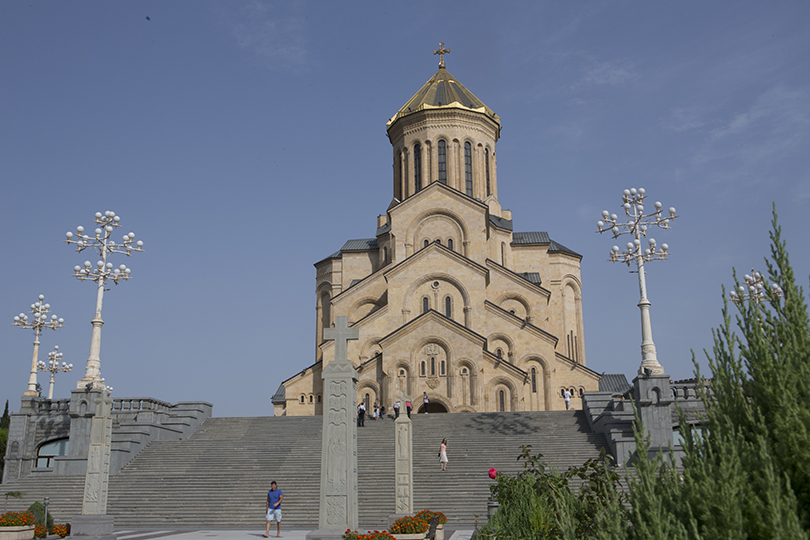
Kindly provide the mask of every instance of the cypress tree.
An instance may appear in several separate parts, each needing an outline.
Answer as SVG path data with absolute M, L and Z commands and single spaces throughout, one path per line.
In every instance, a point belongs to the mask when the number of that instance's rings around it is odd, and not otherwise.
M 734 325 L 724 289 L 723 323 L 714 333 L 713 353 L 707 355 L 712 375 L 709 392 L 702 383 L 697 387 L 707 409 L 701 430 L 689 429 L 681 412 L 684 455 L 680 471 L 660 456 L 655 460 L 646 460 L 646 443 L 638 431 L 639 456 L 636 479 L 631 480 L 632 525 L 627 533 L 630 538 L 703 538 L 710 539 L 763 538 L 786 539 L 807 538 L 810 530 L 810 323 L 803 290 L 797 286 L 774 207 L 771 235 L 771 258 L 765 261 L 770 282 L 778 284 L 784 293 L 783 299 L 768 291 L 768 302 L 747 301 L 735 303 Z M 699 366 L 695 362 L 697 379 L 701 380 Z

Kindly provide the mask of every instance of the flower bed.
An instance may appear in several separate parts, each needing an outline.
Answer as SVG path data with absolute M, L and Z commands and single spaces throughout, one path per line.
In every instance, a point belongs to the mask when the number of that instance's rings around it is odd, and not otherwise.
M 367 534 L 361 534 L 356 531 L 352 531 L 348 528 L 341 538 L 344 540 L 396 540 L 395 537 L 390 534 L 386 531 L 368 531 Z

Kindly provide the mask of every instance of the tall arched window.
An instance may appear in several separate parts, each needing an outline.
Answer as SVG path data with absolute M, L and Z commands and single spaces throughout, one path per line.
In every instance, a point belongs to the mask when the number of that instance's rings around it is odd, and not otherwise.
M 428 239 L 425 239 L 424 242 L 424 247 L 428 247 L 429 243 L 430 243 Z
M 537 391 L 537 379 L 536 368 L 532 366 L 531 371 L 531 375 L 532 393 L 536 393 Z
M 398 158 L 399 180 L 399 195 L 400 199 L 405 199 L 405 193 L 403 188 L 404 184 L 403 172 L 404 170 L 403 161 L 401 153 L 396 157 Z
M 505 410 L 505 393 L 502 389 L 499 392 L 499 410 L 502 412 L 506 411 Z
M 488 197 L 491 193 L 490 172 L 490 164 L 489 151 L 487 148 L 485 151 L 485 162 L 486 184 L 486 193 Z
M 447 184 L 447 178 L 446 155 L 446 141 L 442 139 L 438 143 L 438 181 L 444 184 Z
M 421 157 L 421 144 L 416 144 L 414 148 L 414 167 L 415 189 L 418 192 L 422 187 L 422 180 Z
M 430 370 L 431 376 L 435 376 L 436 372 L 435 357 L 431 357 L 430 360 Z
M 371 411 L 370 406 L 370 395 L 367 393 L 366 393 L 364 398 L 365 406 L 367 413 Z
M 447 247 L 451 250 L 454 250 L 454 244 L 453 239 L 448 239 L 447 243 Z
M 450 296 L 445 297 L 445 313 L 448 318 L 452 318 L 452 301 Z
M 497 348 L 499 349 L 496 349 L 496 354 L 497 358 L 501 359 L 503 356 L 503 352 L 501 348 Z
M 69 442 L 69 438 L 63 438 L 44 444 L 38 448 L 36 466 L 38 468 L 49 468 L 53 467 L 55 457 L 66 455 L 68 454 Z
M 466 195 L 473 196 L 472 166 L 472 155 L 471 144 L 467 141 L 464 146 L 465 174 Z
M 425 313 L 429 310 L 429 300 L 427 297 L 423 297 L 422 302 L 422 312 Z
M 446 372 L 446 364 L 444 360 L 442 360 L 440 364 L 440 375 L 444 376 Z
M 425 376 L 426 374 L 426 365 L 425 361 L 422 361 L 421 364 L 421 376 Z

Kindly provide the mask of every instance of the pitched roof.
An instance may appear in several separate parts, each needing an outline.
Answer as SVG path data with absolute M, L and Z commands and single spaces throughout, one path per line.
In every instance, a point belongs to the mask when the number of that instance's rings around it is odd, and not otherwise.
M 490 214 L 488 219 L 497 227 L 511 231 L 513 230 L 513 221 Z
M 631 387 L 627 380 L 626 376 L 623 374 L 603 374 L 599 382 L 599 392 L 611 392 L 615 394 L 623 394 L 628 391 Z
M 552 240 L 550 243 L 548 251 L 551 252 L 559 252 L 566 253 L 575 256 L 582 258 L 582 255 L 581 255 L 566 247 L 559 243 Z
M 286 389 L 283 382 L 282 382 L 277 390 L 271 399 L 271 403 L 286 403 Z
M 400 118 L 425 109 L 452 108 L 460 108 L 478 112 L 485 114 L 500 125 L 500 118 L 479 99 L 458 81 L 445 68 L 441 67 L 402 108 L 391 118 L 387 124 L 388 129 Z
M 512 238 L 512 244 L 547 244 L 551 241 L 546 231 L 536 231 L 534 232 L 514 232 Z
M 517 274 L 533 284 L 540 285 L 542 284 L 542 281 L 539 272 L 522 272 Z
M 340 252 L 353 251 L 363 251 L 378 250 L 377 238 L 372 238 L 370 239 L 359 239 L 349 240 L 341 247 Z

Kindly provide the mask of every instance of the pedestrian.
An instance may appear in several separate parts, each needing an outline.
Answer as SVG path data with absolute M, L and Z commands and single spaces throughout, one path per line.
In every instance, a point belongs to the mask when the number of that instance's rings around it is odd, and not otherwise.
M 366 409 L 364 403 L 361 401 L 358 406 L 357 410 L 358 416 L 358 427 L 364 427 Z
M 427 396 L 426 392 L 423 392 L 423 405 L 425 410 L 424 411 L 426 415 L 428 412 L 429 397 Z
M 271 521 L 275 520 L 277 525 L 277 537 L 280 537 L 280 525 L 282 517 L 281 504 L 283 498 L 283 494 L 281 490 L 277 488 L 277 483 L 272 480 L 267 498 L 266 515 L 266 532 L 262 537 L 269 538 L 270 527 Z
M 380 418 L 383 419 L 385 418 L 386 412 L 386 408 L 385 406 L 381 406 L 380 409 Z
M 408 418 L 410 418 L 411 417 L 412 405 L 411 401 L 406 401 L 406 409 Z
M 568 389 L 565 389 L 563 395 L 565 403 L 566 409 L 567 410 L 569 410 L 571 397 L 571 394 Z
M 448 439 L 444 438 L 440 446 L 439 456 L 439 460 L 441 468 L 441 471 L 446 471 L 446 466 L 448 462 L 447 453 L 446 454 L 447 448 L 447 440 Z
M 379 420 L 380 412 L 379 404 L 377 400 L 375 400 L 373 408 L 373 417 L 375 421 Z
M 395 417 L 395 419 L 399 417 L 400 409 L 401 406 L 400 401 L 399 402 L 398 400 L 394 402 L 393 406 Z

